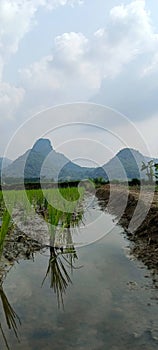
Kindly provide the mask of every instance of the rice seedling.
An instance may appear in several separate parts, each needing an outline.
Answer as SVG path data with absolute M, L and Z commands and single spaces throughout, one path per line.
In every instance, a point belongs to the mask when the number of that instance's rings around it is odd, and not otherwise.
M 62 194 L 67 202 L 65 207 L 69 209 L 68 211 L 60 210 L 54 207 L 50 204 L 47 205 L 47 209 L 45 213 L 45 218 L 49 224 L 50 236 L 50 257 L 45 277 L 41 285 L 43 285 L 48 275 L 50 275 L 50 286 L 53 290 L 57 297 L 58 306 L 59 308 L 62 303 L 63 309 L 64 307 L 63 293 L 64 295 L 68 286 L 72 281 L 70 276 L 66 268 L 65 263 L 70 268 L 72 273 L 75 268 L 74 264 L 78 258 L 73 242 L 71 231 L 71 227 L 78 225 L 82 219 L 83 215 L 83 209 L 81 203 L 83 199 L 84 190 L 82 188 L 82 197 L 78 201 L 78 193 L 77 189 L 69 188 L 64 189 L 60 189 L 60 195 Z M 57 204 L 61 203 L 61 197 L 57 191 L 50 191 L 45 191 L 47 202 L 51 200 L 54 194 L 53 203 Z
M 47 202 L 51 204 L 54 207 L 63 212 L 69 212 L 73 213 L 75 209 L 75 208 L 79 207 L 79 203 L 83 200 L 84 192 L 84 188 L 81 187 L 79 190 L 75 187 L 66 187 L 68 188 L 50 189 L 44 189 L 43 192 L 44 196 L 47 200 Z
M 74 245 L 72 236 L 71 229 L 79 225 L 82 220 L 83 214 L 83 208 L 84 188 L 80 188 L 80 193 L 77 188 L 71 188 L 62 188 L 58 189 L 54 188 L 42 190 L 41 189 L 27 190 L 23 190 L 15 191 L 17 190 L 5 191 L 4 199 L 1 192 L 0 198 L 0 202 L 3 209 L 2 225 L 0 231 L 0 249 L 2 254 L 5 237 L 9 230 L 12 222 L 11 217 L 13 213 L 13 220 L 20 212 L 19 217 L 23 217 L 23 222 L 27 222 L 27 218 L 31 217 L 32 211 L 42 216 L 46 222 L 47 222 L 50 236 L 50 257 L 47 271 L 43 283 L 48 275 L 50 275 L 50 281 L 51 287 L 56 295 L 57 295 L 58 305 L 63 304 L 63 294 L 65 293 L 68 286 L 72 281 L 69 273 L 67 270 L 66 265 L 70 268 L 71 272 L 76 268 L 75 263 L 78 258 Z M 14 319 L 15 316 L 13 312 L 10 318 L 7 318 L 8 325 L 13 328 L 16 333 Z M 7 306 L 7 302 L 2 293 L 1 295 L 6 306 L 6 310 L 12 310 Z M 4 201 L 8 207 L 5 208 Z
M 4 203 L 3 200 L 3 195 L 1 190 L 0 193 L 0 213 L 1 211 Z
M 61 258 L 56 251 L 57 250 L 53 247 L 50 247 L 50 257 L 46 274 L 42 283 L 42 287 L 48 275 L 50 274 L 50 287 L 55 291 L 53 292 L 57 295 L 58 307 L 60 307 L 61 302 L 64 308 L 63 295 L 65 293 L 69 283 L 72 283 L 71 279 L 67 271 L 66 270 Z
M 10 304 L 4 291 L 2 285 L 0 287 L 0 296 L 2 303 L 4 313 L 7 325 L 9 329 L 13 329 L 15 335 L 19 342 L 19 340 L 17 330 L 17 320 L 20 325 L 21 323 L 20 319 Z M 0 321 L 0 328 L 2 335 L 5 344 L 7 349 L 9 349 L 9 345 L 3 329 Z
M 73 226 L 78 225 L 82 218 L 83 212 L 82 206 L 82 202 L 84 194 L 84 188 L 80 188 L 80 193 L 76 187 L 72 188 L 69 187 L 57 189 L 55 188 L 43 190 L 39 189 L 29 190 L 12 190 L 4 191 L 4 199 L 1 191 L 0 196 L 1 209 L 1 213 L 4 214 L 2 228 L 1 226 L 0 239 L 2 243 L 8 229 L 12 212 L 14 217 L 17 216 L 17 223 L 18 225 L 18 220 L 22 220 L 24 224 L 27 224 L 29 218 L 36 213 L 42 215 L 48 224 L 52 235 L 53 231 L 53 227 L 57 227 L 59 224 L 63 229 Z M 4 201 L 5 202 L 7 209 L 5 209 Z
M 2 220 L 2 225 L 0 229 L 0 254 L 2 253 L 4 241 L 7 233 L 8 233 L 9 228 L 11 220 L 11 216 L 7 209 L 4 212 Z

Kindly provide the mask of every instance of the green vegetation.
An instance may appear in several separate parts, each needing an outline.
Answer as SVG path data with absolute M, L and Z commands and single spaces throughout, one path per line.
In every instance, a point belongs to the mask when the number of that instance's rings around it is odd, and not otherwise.
M 155 163 L 154 160 L 151 160 L 146 163 L 143 160 L 141 170 L 142 171 L 146 170 L 146 175 L 148 179 L 148 183 L 151 184 L 155 183 L 153 182 L 155 181 L 157 185 L 158 177 L 158 163 Z
M 93 180 L 91 180 L 96 186 L 106 184 L 110 182 L 108 181 L 107 181 L 102 177 L 98 177 L 94 178 Z
M 3 249 L 3 246 L 6 234 L 7 234 L 9 229 L 11 218 L 11 217 L 7 209 L 4 212 L 2 220 L 2 225 L 0 229 L 0 255 Z
M 41 189 L 23 190 L 15 191 L 17 190 L 4 191 L 4 199 L 1 190 L 0 193 L 1 217 L 2 224 L 0 230 L 0 248 L 3 248 L 4 239 L 9 229 L 11 221 L 11 213 L 17 211 L 22 213 L 24 223 L 27 222 L 27 219 L 36 213 L 42 216 L 48 224 L 49 228 L 52 233 L 53 227 L 57 227 L 59 223 L 62 229 L 78 224 L 82 217 L 83 211 L 82 207 L 82 203 L 84 195 L 84 188 L 80 187 L 79 190 L 75 187 L 68 187 L 66 188 L 59 188 L 45 189 L 42 191 Z M 6 203 L 7 208 L 4 207 Z
M 77 259 L 77 255 L 75 250 L 72 246 L 71 250 L 65 249 L 65 251 L 61 249 L 61 250 L 57 249 L 54 247 L 50 247 L 50 257 L 46 274 L 42 283 L 42 287 L 48 275 L 50 275 L 50 286 L 54 291 L 54 292 L 57 296 L 58 306 L 59 308 L 61 303 L 64 308 L 63 293 L 64 295 L 68 286 L 72 281 L 70 276 L 65 266 L 65 263 L 71 267 L 71 271 L 76 268 L 73 264 L 74 264 L 76 259 Z
M 151 160 L 149 161 L 145 164 L 144 160 L 142 163 L 141 171 L 146 170 L 146 175 L 148 179 L 149 183 L 151 183 L 151 185 L 154 181 L 155 174 L 153 169 L 155 165 L 154 166 L 154 162 L 155 161 Z
M 3 195 L 1 191 L 0 192 L 0 221 L 1 219 L 0 228 L 0 255 L 1 255 L 3 248 L 3 246 L 6 234 L 7 234 L 9 229 L 11 225 L 11 216 L 9 212 L 5 206 L 3 198 Z
M 74 264 L 77 259 L 77 254 L 73 242 L 71 229 L 72 229 L 81 222 L 83 215 L 83 209 L 84 187 L 68 187 L 66 188 L 59 188 L 45 189 L 42 191 L 41 189 L 23 190 L 7 190 L 2 193 L 0 191 L 0 198 L 2 223 L 0 231 L 0 240 L 1 256 L 2 256 L 5 238 L 11 227 L 13 227 L 12 218 L 13 217 L 20 213 L 24 224 L 33 215 L 37 214 L 44 219 L 48 226 L 48 231 L 50 234 L 50 245 L 45 246 L 50 249 L 50 257 L 47 271 L 43 283 L 48 275 L 50 275 L 51 287 L 56 295 L 58 301 L 58 305 L 63 304 L 63 295 L 71 282 L 71 278 L 67 270 L 66 265 L 71 268 L 71 273 L 75 267 Z M 8 327 L 13 329 L 16 336 L 17 336 L 15 321 L 17 317 L 4 295 L 1 282 L 0 296 L 5 314 Z M 1 325 L 0 324 L 1 331 L 5 341 L 5 336 Z
M 129 186 L 138 186 L 139 187 L 141 183 L 140 179 L 134 178 L 132 180 L 128 182 L 129 184 Z
M 7 324 L 9 329 L 13 329 L 15 335 L 19 342 L 19 340 L 17 330 L 17 320 L 20 325 L 21 323 L 20 319 L 14 310 L 9 302 L 5 293 L 1 284 L 0 289 L 0 296 L 2 304 L 5 317 L 6 321 Z M 5 343 L 7 349 L 9 349 L 9 346 L 2 327 L 1 322 L 0 324 L 0 330 Z

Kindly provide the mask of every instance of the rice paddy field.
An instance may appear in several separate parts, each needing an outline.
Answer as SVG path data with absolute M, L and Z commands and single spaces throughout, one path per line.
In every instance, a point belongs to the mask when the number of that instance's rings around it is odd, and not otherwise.
M 83 186 L 78 187 L 18 190 L 3 190 L 0 194 L 0 298 L 1 302 L 0 315 L 0 349 L 33 350 L 41 349 L 46 350 L 54 349 L 101 350 L 110 349 L 115 350 L 136 349 L 155 350 L 158 345 L 158 337 L 157 296 L 151 272 L 142 264 L 130 258 L 130 247 L 122 227 L 116 224 L 114 216 L 103 210 L 94 193 Z
M 8 231 L 13 225 L 12 214 L 14 218 L 14 212 L 18 211 L 23 213 L 23 220 L 37 213 L 43 217 L 45 221 L 51 225 L 56 226 L 60 223 L 61 227 L 68 227 L 71 225 L 77 224 L 80 220 L 82 216 L 82 212 L 81 207 L 84 194 L 84 188 L 80 188 L 80 191 L 76 188 L 69 188 L 53 189 L 47 189 L 42 191 L 41 189 L 31 190 L 18 190 L 4 191 L 0 191 L 0 213 L 1 221 L 0 242 L 0 246 L 2 246 L 6 235 Z

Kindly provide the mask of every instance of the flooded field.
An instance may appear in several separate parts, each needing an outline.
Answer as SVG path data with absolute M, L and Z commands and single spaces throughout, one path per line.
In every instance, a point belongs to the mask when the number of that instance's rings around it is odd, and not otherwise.
M 157 349 L 158 343 L 158 300 L 157 287 L 154 283 L 154 277 L 151 271 L 146 269 L 144 265 L 132 258 L 128 242 L 121 226 L 116 226 L 114 217 L 101 209 L 95 197 L 85 195 L 80 203 L 78 212 L 76 205 L 70 210 L 71 214 L 64 216 L 57 209 L 58 219 L 55 223 L 53 214 L 46 204 L 45 214 L 42 213 L 43 207 L 38 207 L 38 218 L 34 217 L 34 228 L 32 219 L 25 218 L 25 222 L 20 220 L 21 214 L 14 212 L 13 214 L 17 221 L 23 225 L 24 233 L 18 228 L 12 228 L 8 240 L 4 243 L 1 255 L 1 282 L 0 291 L 1 301 L 0 324 L 1 335 L 0 340 L 0 349 L 19 349 L 30 350 L 42 349 L 46 350 L 54 349 L 101 350 L 110 349 L 114 350 L 135 349 Z M 45 218 L 45 224 L 40 221 L 40 216 Z

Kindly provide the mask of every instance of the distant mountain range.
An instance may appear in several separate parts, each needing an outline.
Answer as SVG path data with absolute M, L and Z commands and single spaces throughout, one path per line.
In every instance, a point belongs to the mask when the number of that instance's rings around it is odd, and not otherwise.
M 18 179 L 22 178 L 29 179 L 38 179 L 36 178 L 47 179 L 57 181 L 74 180 L 78 180 L 86 178 L 91 176 L 93 169 L 78 166 L 78 165 L 72 162 L 65 156 L 61 153 L 56 152 L 51 145 L 50 140 L 46 139 L 38 139 L 35 143 L 31 149 L 26 151 L 23 155 L 19 157 L 3 170 L 3 178 L 9 178 Z
M 142 178 L 146 178 L 146 171 L 141 171 L 142 163 L 144 161 L 146 165 L 150 160 L 153 160 L 156 164 L 158 160 L 153 158 L 148 157 L 143 155 L 138 151 L 134 149 L 129 148 L 125 148 L 118 152 L 109 162 L 104 165 L 103 164 L 103 168 L 106 173 L 110 179 L 127 179 L 125 178 L 131 179 L 135 178 L 139 179 Z
M 4 157 L 0 157 L 0 172 L 3 165 L 3 168 L 5 168 L 11 164 L 13 162 L 9 159 Z
M 128 148 L 123 149 L 116 154 L 113 158 L 101 167 L 95 168 L 82 167 L 72 162 L 63 154 L 55 151 L 52 146 L 50 140 L 40 138 L 42 139 L 37 140 L 31 149 L 26 151 L 25 153 L 12 162 L 8 159 L 4 159 L 3 164 L 3 179 L 17 179 L 24 178 L 29 180 L 40 178 L 44 180 L 64 181 L 69 180 L 81 180 L 87 178 L 96 178 L 101 177 L 106 180 L 110 179 L 111 180 L 115 179 L 122 180 L 136 178 L 145 178 L 145 172 L 141 172 L 142 161 L 146 163 L 151 160 L 151 158 L 144 156 L 138 151 Z M 2 159 L 0 157 L 0 168 L 1 170 Z M 158 164 L 158 158 L 153 160 Z

